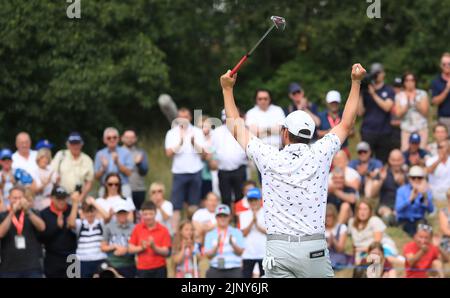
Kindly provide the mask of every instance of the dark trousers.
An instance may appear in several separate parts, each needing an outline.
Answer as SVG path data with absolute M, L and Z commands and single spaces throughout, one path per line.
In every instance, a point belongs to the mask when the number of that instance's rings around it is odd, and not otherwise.
M 231 206 L 232 200 L 232 195 L 234 194 L 235 201 L 242 199 L 243 195 L 242 190 L 242 186 L 246 179 L 246 166 L 244 165 L 233 171 L 225 171 L 219 170 L 218 174 L 219 182 L 219 187 L 222 199 L 222 203 Z
M 199 206 L 200 202 L 201 191 L 202 183 L 201 175 L 201 171 L 191 174 L 173 174 L 173 180 L 171 197 L 171 201 L 173 205 L 174 210 L 182 210 L 184 206 L 184 202 L 187 201 L 189 206 Z
M 259 269 L 260 273 L 260 277 L 264 276 L 264 270 L 262 264 L 263 259 L 246 259 L 244 260 L 243 261 L 243 278 L 252 278 L 253 274 L 253 271 L 255 264 L 258 264 Z
M 142 204 L 145 200 L 146 196 L 146 191 L 133 191 L 132 193 L 132 197 L 134 204 L 136 208 L 136 210 L 140 210 L 140 208 Z
M 81 261 L 80 264 L 81 278 L 92 278 L 94 274 L 98 272 L 99 270 L 99 266 L 106 260 L 100 260 L 96 261 Z
M 212 180 L 202 180 L 201 193 L 201 199 L 204 199 L 208 193 L 212 191 Z
M 410 237 L 414 237 L 417 231 L 417 228 L 418 224 L 426 224 L 426 220 L 424 219 L 416 219 L 413 221 L 408 220 L 410 219 L 399 219 L 398 221 L 398 225 L 401 226 L 402 230 L 407 233 Z
M 121 275 L 125 278 L 135 278 L 136 276 L 136 270 L 135 266 L 131 266 L 127 267 L 117 268 L 116 269 L 120 275 Z
M 67 268 L 71 264 L 67 262 L 67 257 L 68 256 L 51 254 L 47 252 L 47 253 L 44 259 L 44 272 L 46 277 L 49 278 L 68 278 L 67 273 Z
M 167 278 L 167 270 L 165 266 L 163 267 L 147 270 L 137 270 L 137 277 L 140 278 Z
M 206 278 L 242 278 L 242 272 L 241 268 L 222 269 L 218 269 L 213 267 L 210 267 L 206 273 Z
M 0 278 L 43 278 L 43 275 L 41 270 L 39 269 L 35 269 L 33 270 L 29 270 L 17 272 L 0 272 Z
M 367 132 L 361 132 L 361 139 L 369 144 L 374 155 L 378 159 L 385 163 L 387 162 L 389 154 L 391 150 L 392 146 L 391 138 L 391 134 L 383 134 Z

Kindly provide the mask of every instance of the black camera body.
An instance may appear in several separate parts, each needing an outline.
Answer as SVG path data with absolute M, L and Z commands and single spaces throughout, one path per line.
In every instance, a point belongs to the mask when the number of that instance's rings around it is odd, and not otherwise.
M 368 86 L 375 83 L 379 72 L 374 72 L 376 73 L 367 73 L 363 79 L 361 81 L 361 89 L 364 90 L 368 90 Z

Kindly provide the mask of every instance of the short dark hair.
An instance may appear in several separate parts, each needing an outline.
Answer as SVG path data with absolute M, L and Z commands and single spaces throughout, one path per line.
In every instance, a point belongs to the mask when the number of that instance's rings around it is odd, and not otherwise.
M 405 82 L 405 81 L 408 76 L 412 76 L 415 82 L 417 83 L 417 77 L 413 72 L 409 71 L 405 72 L 402 76 L 402 83 L 404 86 Z
M 311 139 L 306 138 L 298 136 L 295 135 L 288 131 L 288 136 L 290 143 L 294 143 L 294 144 L 298 143 L 305 144 L 309 144 L 311 141 Z M 308 135 L 310 134 L 310 130 L 306 129 L 303 129 L 299 131 L 299 133 Z M 285 127 L 284 129 L 286 129 Z
M 156 211 L 157 209 L 157 208 L 154 202 L 147 200 L 148 201 L 144 201 L 141 206 L 141 211 L 150 210 Z
M 96 208 L 92 205 L 89 204 L 85 201 L 83 201 L 81 206 L 81 210 L 84 212 L 92 212 L 96 211 Z
M 254 97 L 255 101 L 259 92 L 267 92 L 269 96 L 271 103 L 272 101 L 272 94 L 270 90 L 263 88 L 258 88 L 255 92 Z

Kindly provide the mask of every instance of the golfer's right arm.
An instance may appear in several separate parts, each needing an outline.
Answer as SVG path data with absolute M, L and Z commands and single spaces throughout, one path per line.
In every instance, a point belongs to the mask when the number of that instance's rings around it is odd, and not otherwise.
M 233 88 L 236 81 L 236 73 L 232 78 L 230 75 L 231 70 L 228 70 L 227 73 L 221 76 L 220 81 L 224 98 L 224 106 L 227 120 L 226 123 L 228 128 L 232 134 L 241 146 L 246 150 L 247 145 L 250 139 L 251 133 L 245 125 L 244 120 L 239 116 L 239 112 L 235 103 L 233 92 Z
M 364 77 L 366 70 L 359 64 L 354 64 L 352 67 L 351 77 L 352 81 L 351 88 L 343 113 L 341 122 L 332 129 L 331 129 L 330 133 L 336 134 L 339 138 L 342 145 L 350 133 L 354 125 L 360 103 L 360 85 L 361 81 Z

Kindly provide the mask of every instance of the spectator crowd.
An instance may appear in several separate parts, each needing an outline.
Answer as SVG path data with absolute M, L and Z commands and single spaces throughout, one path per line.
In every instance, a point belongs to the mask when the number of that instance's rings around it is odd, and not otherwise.
M 210 277 L 214 278 L 259 277 L 264 275 L 266 231 L 260 173 L 254 181 L 250 179 L 254 166 L 227 128 L 223 111 L 219 123 L 206 116 L 193 120 L 190 109 L 181 108 L 164 141 L 165 155 L 171 159 L 172 186 L 169 193 L 160 181 L 146 182 L 152 159 L 138 144 L 138 136 L 134 130 L 119 131 L 112 127 L 105 128 L 103 135 L 104 148 L 98 150 L 93 159 L 83 151 L 84 140 L 80 133 L 72 132 L 67 136 L 66 148 L 57 151 L 48 139 L 39 140 L 32 150 L 31 136 L 25 132 L 18 133 L 15 140 L 15 152 L 6 147 L 0 151 L 0 277 L 64 278 L 72 275 L 74 255 L 77 276 L 84 278 L 96 277 L 187 278 Z M 418 89 L 418 75 L 408 71 L 392 85 L 386 84 L 384 66 L 379 63 L 372 63 L 368 77 L 362 82 L 361 100 L 358 113 L 362 118 L 360 131 L 352 132 L 362 140 L 353 149 L 347 140 L 333 159 L 328 184 L 328 198 L 324 230 L 334 271 L 353 269 L 353 277 L 397 277 L 404 271 L 406 277 L 446 276 L 445 264 L 450 261 L 450 53 L 444 53 L 440 60 L 441 71 L 430 84 L 430 90 Z M 314 140 L 321 138 L 340 122 L 342 116 L 340 92 L 331 89 L 324 98 L 324 111 L 306 97 L 306 92 L 298 82 L 293 82 L 287 87 L 290 104 L 285 108 L 275 105 L 270 90 L 258 89 L 255 93 L 255 106 L 241 116 L 250 130 L 265 143 L 280 148 L 280 124 L 289 113 L 301 109 L 311 115 L 316 125 Z M 409 241 L 400 248 L 390 233 L 394 229 L 401 230 Z M 365 270 L 374 262 L 382 269 L 375 272 Z M 431 115 L 431 106 L 437 107 L 437 115 Z

